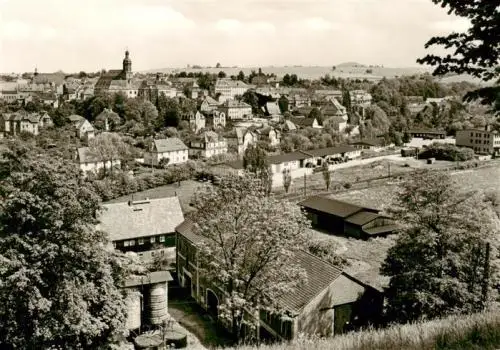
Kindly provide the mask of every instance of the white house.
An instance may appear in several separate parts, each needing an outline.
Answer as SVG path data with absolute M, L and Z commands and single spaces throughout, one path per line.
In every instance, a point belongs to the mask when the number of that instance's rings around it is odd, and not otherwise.
M 216 82 L 214 91 L 217 96 L 219 93 L 219 102 L 223 102 L 230 99 L 234 99 L 237 95 L 241 96 L 248 90 L 252 87 L 241 81 L 237 80 L 237 81 L 229 79 L 218 79 Z
M 258 135 L 250 130 L 241 128 L 234 128 L 231 134 L 226 137 L 228 144 L 236 148 L 239 155 L 244 153 L 248 146 L 257 142 L 258 140 Z
M 105 161 L 98 156 L 94 154 L 90 151 L 89 147 L 80 147 L 77 151 L 77 160 L 79 164 L 80 169 L 86 174 L 88 172 L 96 172 L 104 168 L 108 170 L 114 167 L 120 167 L 121 163 L 120 159 L 112 160 L 114 161 L 108 160 Z
M 252 109 L 250 105 L 243 102 L 238 101 L 234 100 L 227 100 L 219 106 L 219 111 L 225 113 L 227 119 L 232 120 L 241 120 L 252 119 L 253 115 L 252 114 Z
M 152 141 L 150 151 L 144 153 L 144 163 L 150 165 L 158 165 L 162 159 L 166 159 L 169 162 L 166 164 L 178 164 L 185 163 L 188 159 L 189 152 L 189 148 L 178 138 L 172 137 L 174 138 L 161 139 L 157 139 Z
M 87 140 L 87 141 L 92 138 L 95 137 L 95 130 L 88 120 L 81 116 L 77 115 L 72 115 L 68 117 L 69 121 L 74 125 L 76 132 L 77 137 L 83 140 Z
M 195 156 L 205 158 L 209 158 L 216 155 L 223 154 L 227 153 L 228 149 L 227 141 L 216 133 L 212 131 L 205 131 L 194 140 L 190 142 L 189 156 Z

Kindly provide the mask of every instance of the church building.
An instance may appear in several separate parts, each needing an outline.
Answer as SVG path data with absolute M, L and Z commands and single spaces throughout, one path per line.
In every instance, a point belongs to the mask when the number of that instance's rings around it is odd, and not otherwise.
M 125 50 L 125 57 L 123 60 L 123 65 L 121 70 L 110 70 L 101 74 L 101 75 L 95 86 L 95 94 L 110 93 L 118 93 L 120 92 L 131 98 L 137 97 L 142 81 L 133 79 L 132 66 L 132 62 L 129 56 L 129 51 Z

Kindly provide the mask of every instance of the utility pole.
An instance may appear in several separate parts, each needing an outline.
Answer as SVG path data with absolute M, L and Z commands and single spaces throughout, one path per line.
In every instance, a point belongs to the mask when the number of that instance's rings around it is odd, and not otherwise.
M 304 196 L 306 196 L 306 175 L 304 172 Z
M 391 164 L 389 161 L 388 166 L 388 176 L 390 179 L 391 175 Z

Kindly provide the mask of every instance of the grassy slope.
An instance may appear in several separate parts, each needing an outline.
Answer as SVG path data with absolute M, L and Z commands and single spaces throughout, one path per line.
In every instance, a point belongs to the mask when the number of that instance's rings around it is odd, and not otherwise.
M 287 350 L 310 349 L 321 350 L 325 349 L 346 350 L 383 350 L 402 349 L 415 350 L 438 349 L 442 350 L 461 349 L 500 349 L 500 312 L 497 310 L 484 313 L 466 316 L 455 316 L 444 319 L 406 325 L 399 325 L 380 330 L 372 330 L 347 334 L 329 339 L 305 340 L 299 340 L 293 343 L 286 343 L 259 347 L 243 346 L 236 350 Z

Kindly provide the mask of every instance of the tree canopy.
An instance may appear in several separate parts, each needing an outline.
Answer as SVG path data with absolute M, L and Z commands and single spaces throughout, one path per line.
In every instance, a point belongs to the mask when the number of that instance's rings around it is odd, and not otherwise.
M 483 309 L 488 303 L 487 291 L 496 284 L 492 277 L 488 255 L 497 259 L 494 239 L 498 234 L 498 219 L 491 206 L 480 193 L 463 193 L 452 180 L 449 175 L 439 172 L 424 172 L 415 174 L 404 183 L 389 211 L 400 225 L 400 232 L 395 246 L 390 249 L 382 268 L 382 273 L 390 277 L 390 283 L 386 293 L 389 319 L 404 322 L 417 320 L 423 318 L 434 318 L 456 313 L 470 313 Z M 487 242 L 491 243 L 492 254 L 486 254 Z
M 435 67 L 433 75 L 444 75 L 449 73 L 468 74 L 486 81 L 496 80 L 495 85 L 474 90 L 466 95 L 467 100 L 481 98 L 484 104 L 492 105 L 494 112 L 500 114 L 500 13 L 498 9 L 500 5 L 499 0 L 478 0 L 474 1 L 464 0 L 433 0 L 434 3 L 448 9 L 448 13 L 468 19 L 471 25 L 467 31 L 460 33 L 454 32 L 446 36 L 438 36 L 431 38 L 424 47 L 440 46 L 452 51 L 443 56 L 429 54 L 417 61 L 422 64 L 428 64 Z
M 239 338 L 245 325 L 255 325 L 255 315 L 257 310 L 262 309 L 278 312 L 283 311 L 279 301 L 283 293 L 289 293 L 306 281 L 305 271 L 293 262 L 294 251 L 305 245 L 307 220 L 296 205 L 286 201 L 281 201 L 266 195 L 266 186 L 258 179 L 252 176 L 239 177 L 232 176 L 221 180 L 220 186 L 201 189 L 195 196 L 194 207 L 198 210 L 194 218 L 195 232 L 203 238 L 203 243 L 200 248 L 203 268 L 209 281 L 224 291 L 225 295 L 219 306 L 219 316 L 231 323 L 233 335 Z
M 127 272 L 125 258 L 106 248 L 107 240 L 105 233 L 95 231 L 96 213 L 99 209 L 98 197 L 87 183 L 82 180 L 75 165 L 55 156 L 45 154 L 18 144 L 13 144 L 3 155 L 0 169 L 0 349 L 78 349 L 99 348 L 111 342 L 116 334 L 123 331 L 126 309 L 120 286 Z

